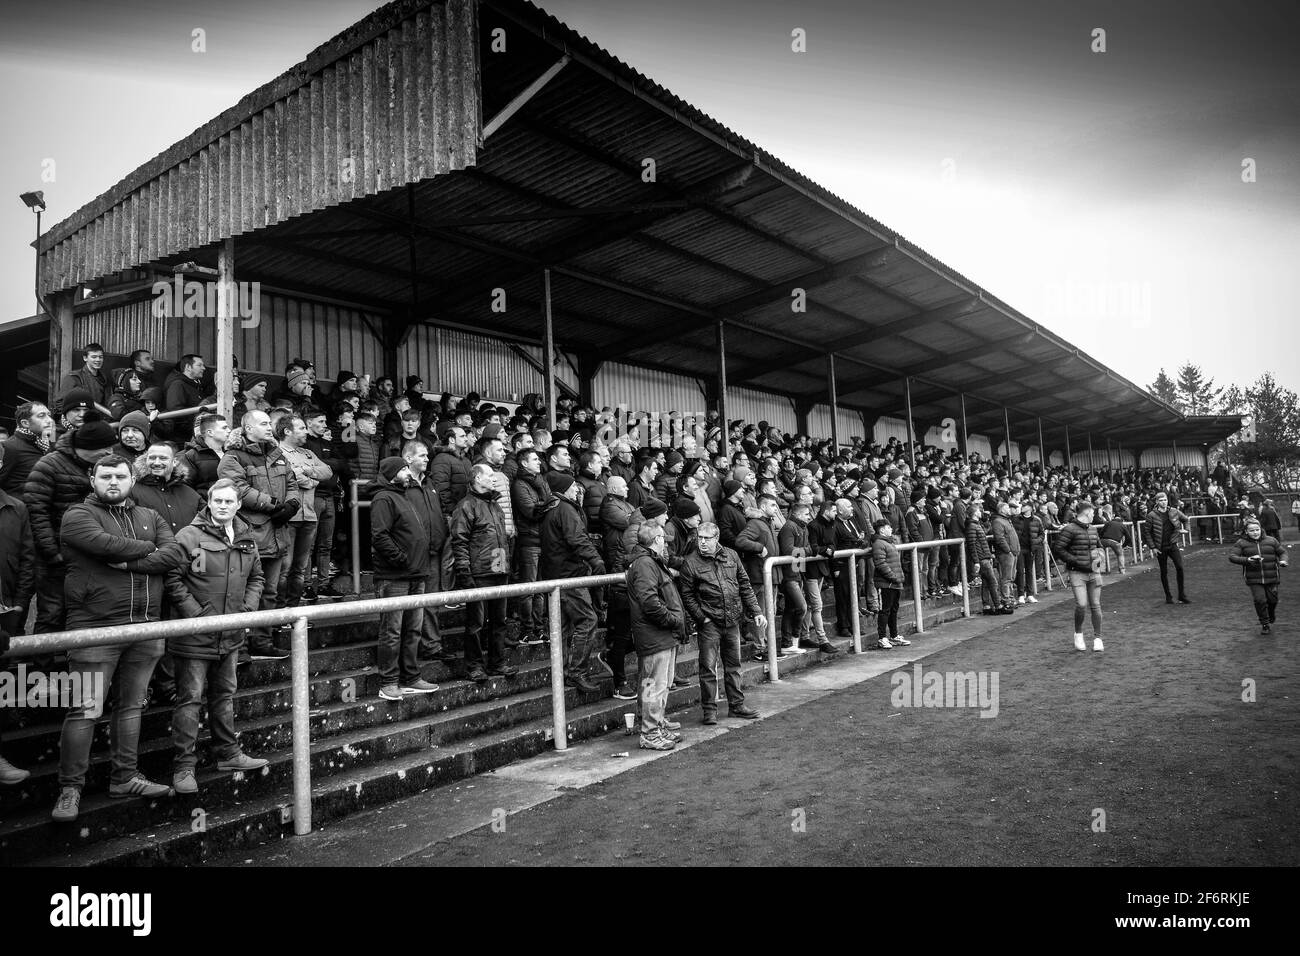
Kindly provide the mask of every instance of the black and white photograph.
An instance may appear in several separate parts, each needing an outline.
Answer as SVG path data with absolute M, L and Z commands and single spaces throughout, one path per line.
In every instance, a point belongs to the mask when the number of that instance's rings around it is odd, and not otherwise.
M 0 854 L 5 934 L 105 930 L 82 938 L 192 940 L 207 897 L 239 886 L 245 929 L 343 943 L 321 907 L 428 906 L 402 868 L 517 869 L 481 889 L 542 902 L 554 880 L 593 875 L 587 910 L 615 885 L 593 868 L 714 869 L 723 901 L 840 899 L 847 930 L 857 895 L 908 921 L 988 913 L 998 939 L 1032 939 L 1022 908 L 1081 939 L 1172 928 L 1231 944 L 1285 919 L 1273 878 L 1300 864 L 1300 628 L 1290 558 L 1300 527 L 1300 16 L 1293 3 L 1196 0 L 657 0 L 122 0 L 17 0 L 0 10 L 0 178 L 8 192 L 0 225 Z M 695 902 L 692 885 L 668 873 L 655 903 Z M 627 913 L 645 893 L 630 873 Z

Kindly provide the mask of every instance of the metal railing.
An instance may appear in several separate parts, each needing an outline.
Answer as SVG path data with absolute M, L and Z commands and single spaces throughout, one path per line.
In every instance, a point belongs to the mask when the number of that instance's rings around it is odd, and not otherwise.
M 360 507 L 371 508 L 371 501 L 359 501 L 358 488 L 369 481 L 354 478 L 350 481 L 349 496 L 350 509 L 351 573 L 354 593 L 361 594 L 361 572 Z
M 295 835 L 303 835 L 311 832 L 310 691 L 308 623 L 369 616 L 387 613 L 546 593 L 549 597 L 550 621 L 550 657 L 554 743 L 556 750 L 567 750 L 567 724 L 565 700 L 561 591 L 594 588 L 625 581 L 625 574 L 610 574 L 338 603 L 83 629 L 13 638 L 10 649 L 0 660 L 41 656 L 71 650 L 236 630 L 291 625 L 293 813 Z
M 763 562 L 763 597 L 764 615 L 767 621 L 768 676 L 771 683 L 779 682 L 779 646 L 776 627 L 776 606 L 773 569 L 777 567 L 845 559 L 849 580 L 849 609 L 836 608 L 837 624 L 843 625 L 839 615 L 848 612 L 851 631 L 853 652 L 862 652 L 857 571 L 858 559 L 871 556 L 872 548 L 836 550 L 831 557 L 799 555 L 769 556 Z M 964 539 L 937 539 L 932 541 L 903 543 L 894 546 L 901 552 L 958 545 L 964 617 L 970 617 L 969 584 Z M 924 633 L 923 608 L 920 585 L 920 563 L 914 560 L 911 564 L 914 622 L 917 633 Z M 872 573 L 869 567 L 865 573 Z

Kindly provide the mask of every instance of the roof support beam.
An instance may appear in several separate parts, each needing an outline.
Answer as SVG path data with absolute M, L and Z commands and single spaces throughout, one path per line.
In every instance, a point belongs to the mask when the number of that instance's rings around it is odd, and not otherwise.
M 515 97 L 501 110 L 483 125 L 482 138 L 485 141 L 530 101 L 572 60 L 567 54 L 562 56 Z

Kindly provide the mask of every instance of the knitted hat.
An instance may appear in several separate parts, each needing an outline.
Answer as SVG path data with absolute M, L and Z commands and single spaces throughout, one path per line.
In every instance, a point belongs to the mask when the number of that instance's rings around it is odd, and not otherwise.
M 400 470 L 405 467 L 407 463 L 404 458 L 395 456 L 385 458 L 379 463 L 378 470 L 385 480 L 392 481 Z
M 670 470 L 678 464 L 683 462 L 684 458 L 680 453 L 670 448 L 666 453 L 665 460 L 666 461 L 665 470 Z
M 726 479 L 723 484 L 723 498 L 729 498 L 744 487 L 743 483 L 735 479 Z
M 640 510 L 644 518 L 648 520 L 667 514 L 668 510 L 667 506 L 657 498 L 651 497 L 643 500 Z
M 78 409 L 87 410 L 93 406 L 93 398 L 87 391 L 75 388 L 70 390 L 62 397 L 62 409 L 64 413 Z
M 914 504 L 922 500 L 925 496 L 925 491 L 921 488 L 914 488 L 910 495 L 910 501 Z
M 490 423 L 482 429 L 481 438 L 487 440 L 503 438 L 503 430 L 502 426 L 494 423 Z
M 864 494 L 869 491 L 877 489 L 878 485 L 876 481 L 870 478 L 865 478 L 861 483 L 861 489 Z
M 84 423 L 73 431 L 70 441 L 73 449 L 88 451 L 97 451 L 110 448 L 117 442 L 117 436 L 110 424 L 102 419 L 95 419 Z
M 258 385 L 268 385 L 268 380 L 266 376 L 258 374 L 251 374 L 242 380 L 242 390 L 245 394 L 250 391 Z
M 575 480 L 572 476 L 565 472 L 554 470 L 546 473 L 545 478 L 550 488 L 557 494 L 564 494 L 574 484 Z
M 409 375 L 406 379 L 406 389 L 409 390 L 413 389 L 416 385 L 421 384 L 423 380 L 421 376 L 417 375 Z
M 164 392 L 161 387 L 155 386 L 145 389 L 141 394 L 141 401 L 151 403 L 158 407 L 162 407 L 164 400 Z
M 887 478 L 891 483 L 901 477 L 902 473 L 900 469 L 896 467 L 891 467 L 887 473 Z
M 941 498 L 941 493 L 940 489 L 934 486 L 930 486 L 926 491 L 926 498 L 929 500 L 935 500 Z
M 700 508 L 692 499 L 684 497 L 678 497 L 673 504 L 673 514 L 680 519 L 685 520 L 701 514 Z
M 140 431 L 143 435 L 148 436 L 151 429 L 151 424 L 147 415 L 143 412 L 137 410 L 128 413 L 122 417 L 118 425 L 120 431 L 126 428 L 134 428 Z
M 690 459 L 685 465 L 681 474 L 681 478 L 694 477 L 698 472 L 701 466 L 701 459 Z
M 340 371 L 336 379 L 336 386 L 341 389 L 348 381 L 357 379 L 357 374 L 351 371 L 346 370 Z
M 309 380 L 309 375 L 305 370 L 295 369 L 288 374 L 286 381 L 290 390 L 294 389 L 301 383 Z

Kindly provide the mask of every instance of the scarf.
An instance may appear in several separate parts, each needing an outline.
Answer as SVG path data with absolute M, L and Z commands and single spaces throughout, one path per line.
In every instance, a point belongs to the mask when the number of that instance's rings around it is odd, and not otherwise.
M 51 449 L 51 445 L 49 441 L 41 435 L 35 433 L 26 426 L 20 424 L 15 429 L 16 433 L 31 439 L 42 452 L 47 454 Z

